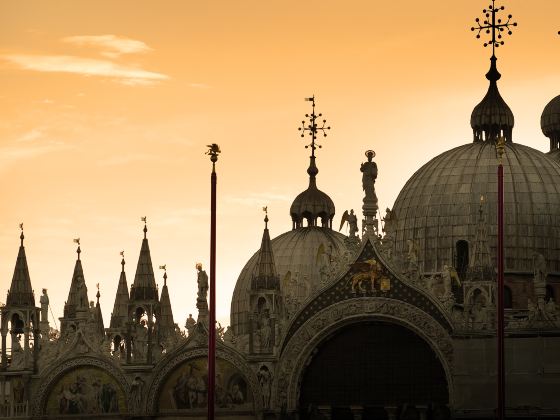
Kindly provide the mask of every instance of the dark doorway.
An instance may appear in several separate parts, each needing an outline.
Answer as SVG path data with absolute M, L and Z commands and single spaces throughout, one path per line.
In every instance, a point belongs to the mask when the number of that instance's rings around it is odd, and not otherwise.
M 469 245 L 467 241 L 463 240 L 456 241 L 456 270 L 462 281 L 463 280 L 467 270 L 469 263 Z
M 314 408 L 329 409 L 333 420 L 347 418 L 351 408 L 361 407 L 367 418 L 385 418 L 385 407 L 402 407 L 406 405 L 428 406 L 448 403 L 448 387 L 443 367 L 431 347 L 421 338 L 410 330 L 402 326 L 383 322 L 364 322 L 343 328 L 319 345 L 317 352 L 303 374 L 300 391 L 300 413 L 302 419 L 309 419 L 310 407 Z

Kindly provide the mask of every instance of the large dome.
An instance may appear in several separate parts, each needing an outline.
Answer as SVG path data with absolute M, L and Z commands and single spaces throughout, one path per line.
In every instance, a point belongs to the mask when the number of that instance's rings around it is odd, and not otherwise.
M 271 242 L 277 272 L 281 280 L 280 285 L 283 295 L 296 299 L 301 303 L 312 293 L 322 287 L 326 281 L 330 280 L 338 262 L 343 261 L 346 255 L 347 249 L 344 241 L 346 237 L 342 234 L 327 228 L 312 226 L 292 230 L 274 238 Z M 231 307 L 231 325 L 237 335 L 248 333 L 248 316 L 250 311 L 249 298 L 251 283 L 251 278 L 257 262 L 258 251 L 245 265 L 240 274 L 233 293 Z M 331 254 L 327 260 L 332 262 L 326 267 L 322 256 Z
M 483 210 L 486 222 L 491 255 L 495 262 L 497 234 L 497 162 L 494 141 L 479 141 L 452 149 L 434 158 L 418 170 L 408 181 L 397 198 L 393 210 L 394 222 L 391 228 L 396 252 L 406 254 L 409 239 L 417 244 L 419 269 L 424 272 L 441 272 L 444 265 L 455 265 L 457 242 L 461 240 L 472 243 L 475 238 L 481 194 L 484 196 Z M 560 272 L 560 165 L 541 152 L 526 146 L 507 142 L 504 156 L 505 236 L 505 269 L 509 272 L 528 273 L 533 271 L 533 253 L 538 252 L 546 258 L 550 272 Z

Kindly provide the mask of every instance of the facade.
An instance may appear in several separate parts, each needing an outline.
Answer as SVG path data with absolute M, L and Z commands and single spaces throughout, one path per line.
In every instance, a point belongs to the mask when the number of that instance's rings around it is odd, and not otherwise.
M 216 402 L 218 417 L 236 419 L 413 419 L 492 418 L 496 405 L 496 213 L 497 193 L 495 144 L 499 137 L 505 138 L 505 285 L 507 415 L 512 418 L 560 418 L 560 317 L 556 300 L 560 293 L 560 176 L 560 96 L 545 107 L 541 121 L 544 134 L 551 139 L 548 155 L 513 141 L 514 116 L 497 89 L 498 74 L 495 56 L 491 61 L 488 93 L 472 113 L 473 142 L 442 153 L 420 168 L 403 187 L 393 207 L 380 219 L 375 190 L 377 167 L 371 150 L 360 168 L 363 191 L 361 232 L 355 211 L 345 211 L 341 223 L 349 226 L 348 236 L 333 230 L 335 206 L 329 196 L 318 188 L 315 149 L 316 122 L 314 110 L 308 128 L 312 137 L 308 188 L 296 197 L 289 211 L 293 229 L 271 240 L 266 215 L 261 246 L 242 269 L 232 297 L 230 328 L 217 330 Z M 129 289 L 123 260 L 111 318 L 106 327 L 98 301 L 90 301 L 78 248 L 74 272 L 59 331 L 48 325 L 49 298 L 44 288 L 37 306 L 27 265 L 23 233 L 10 290 L 1 311 L 2 361 L 0 372 L 0 417 L 35 418 L 140 418 L 161 419 L 205 418 L 207 387 L 208 278 L 201 266 L 198 273 L 197 320 L 190 315 L 183 331 L 174 320 L 166 282 L 160 292 L 155 283 L 146 226 L 134 278 Z

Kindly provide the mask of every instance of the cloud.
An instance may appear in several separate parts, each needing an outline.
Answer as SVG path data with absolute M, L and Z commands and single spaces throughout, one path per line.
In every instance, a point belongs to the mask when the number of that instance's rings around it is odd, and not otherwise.
M 25 133 L 15 140 L 18 142 L 31 142 L 37 140 L 42 137 L 43 137 L 43 131 L 37 128 L 33 128 L 33 129 Z
M 88 76 L 94 76 L 107 77 L 126 85 L 147 85 L 154 84 L 169 79 L 169 76 L 159 73 L 147 71 L 140 68 L 121 65 L 108 60 L 102 60 L 63 55 L 4 55 L 1 58 L 17 66 L 22 69 L 43 72 L 57 72 L 77 74 Z
M 102 49 L 101 55 L 111 58 L 116 58 L 124 54 L 131 54 L 146 53 L 153 50 L 141 41 L 109 34 L 106 35 L 82 36 L 74 36 L 62 38 L 62 41 L 68 43 L 79 46 L 92 46 Z
M 135 162 L 147 161 L 151 161 L 160 160 L 157 156 L 149 154 L 133 154 L 129 155 L 117 155 L 105 158 L 99 161 L 98 164 L 101 166 L 109 166 L 124 165 Z
M 66 143 L 55 141 L 42 144 L 33 144 L 22 146 L 13 146 L 0 148 L 0 169 L 4 169 L 13 164 L 19 161 L 34 158 L 49 153 L 70 148 Z
M 256 207 L 268 205 L 272 202 L 289 202 L 294 198 L 287 195 L 282 194 L 266 193 L 251 193 L 247 195 L 239 197 L 237 196 L 228 196 L 224 198 L 229 202 L 240 204 L 252 207 Z
M 206 84 L 202 83 L 190 83 L 189 86 L 193 88 L 202 89 L 206 89 L 210 88 L 210 86 Z

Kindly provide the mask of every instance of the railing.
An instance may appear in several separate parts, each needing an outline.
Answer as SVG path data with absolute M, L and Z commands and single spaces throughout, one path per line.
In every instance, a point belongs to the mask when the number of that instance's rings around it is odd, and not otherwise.
M 5 418 L 28 417 L 28 402 L 20 403 L 12 404 L 8 403 L 0 404 L 0 417 Z

